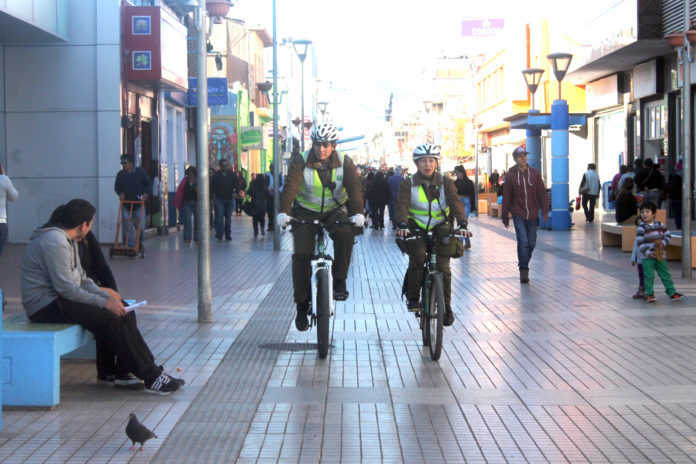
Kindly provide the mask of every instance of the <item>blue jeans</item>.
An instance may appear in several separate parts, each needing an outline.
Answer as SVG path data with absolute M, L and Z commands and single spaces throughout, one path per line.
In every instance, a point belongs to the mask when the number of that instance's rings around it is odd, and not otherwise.
M 517 249 L 519 265 L 519 270 L 529 269 L 529 262 L 536 244 L 537 228 L 539 224 L 539 219 L 527 220 L 520 217 L 514 216 L 512 218 L 514 224 L 517 242 Z
M 8 227 L 7 223 L 0 223 L 0 257 L 2 256 L 3 250 L 8 237 Z
M 220 239 L 223 234 L 223 230 L 226 238 L 231 238 L 231 219 L 234 208 L 234 199 L 227 200 L 216 198 L 215 201 L 215 224 L 216 238 Z
M 392 228 L 395 229 L 397 225 L 395 221 L 395 212 L 396 198 L 392 197 L 391 197 L 388 204 L 388 209 L 390 220 L 392 224 Z
M 190 241 L 193 234 L 193 239 L 197 241 L 197 237 L 196 216 L 197 202 L 193 201 L 184 201 L 181 210 L 182 220 L 184 228 L 183 233 L 183 239 L 186 241 Z
M 144 237 L 144 221 L 145 217 L 144 213 L 141 220 L 140 213 L 141 206 L 133 207 L 131 212 L 130 206 L 124 204 L 121 209 L 122 229 L 122 237 L 123 243 L 127 245 L 130 248 L 135 248 L 136 243 L 136 239 L 135 235 L 138 227 L 138 222 L 140 222 L 140 243 L 142 247 Z

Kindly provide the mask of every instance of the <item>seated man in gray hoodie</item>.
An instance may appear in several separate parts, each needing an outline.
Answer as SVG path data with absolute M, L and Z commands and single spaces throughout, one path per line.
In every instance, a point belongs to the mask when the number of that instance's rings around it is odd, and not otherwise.
M 62 207 L 61 214 L 56 223 L 35 230 L 25 252 L 22 263 L 21 284 L 22 302 L 27 315 L 32 322 L 63 323 L 79 324 L 94 334 L 98 346 L 107 347 L 116 354 L 120 364 L 124 365 L 136 377 L 128 376 L 112 379 L 97 379 L 102 382 L 127 385 L 142 379 L 147 392 L 162 395 L 171 394 L 183 385 L 183 380 L 173 378 L 154 363 L 154 358 L 135 325 L 125 323 L 127 311 L 122 302 L 121 296 L 113 289 L 97 286 L 85 273 L 80 263 L 77 241 L 85 240 L 92 226 L 96 210 L 89 202 L 76 198 Z

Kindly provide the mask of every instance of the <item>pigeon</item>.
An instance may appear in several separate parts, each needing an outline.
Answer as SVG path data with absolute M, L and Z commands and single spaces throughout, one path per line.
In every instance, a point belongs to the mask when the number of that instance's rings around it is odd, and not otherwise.
M 129 421 L 125 430 L 127 436 L 132 442 L 131 452 L 135 447 L 135 442 L 140 443 L 139 451 L 143 451 L 143 446 L 146 441 L 152 438 L 158 438 L 155 434 L 137 420 L 135 413 L 129 413 Z

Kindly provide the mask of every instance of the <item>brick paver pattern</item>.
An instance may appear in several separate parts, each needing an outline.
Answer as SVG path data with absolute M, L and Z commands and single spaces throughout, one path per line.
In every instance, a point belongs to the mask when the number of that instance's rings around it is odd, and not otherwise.
M 669 263 L 678 290 L 689 297 L 673 303 L 662 293 L 656 305 L 630 299 L 638 284 L 635 269 L 620 248 L 600 248 L 598 223 L 584 225 L 579 214 L 572 232 L 540 231 L 528 285 L 519 282 L 514 231 L 485 216 L 472 220 L 473 246 L 462 259 L 452 261 L 455 325 L 446 329 L 441 361 L 431 362 L 414 316 L 406 312 L 400 293 L 407 260 L 394 245 L 392 232 L 369 230 L 357 239 L 349 281 L 350 300 L 338 303 L 329 357 L 319 361 L 314 348 L 316 333 L 295 331 L 289 264 L 291 255 L 290 233 L 283 232 L 281 253 L 272 252 L 272 235 L 254 240 L 249 218 L 235 218 L 232 242 L 211 242 L 214 323 L 197 324 L 196 247 L 182 245 L 180 233 L 148 240 L 146 259 L 113 259 L 113 266 L 122 294 L 150 302 L 138 312 L 139 324 L 158 361 L 188 382 L 181 392 L 165 397 L 96 386 L 94 362 L 62 361 L 60 405 L 52 411 L 4 410 L 0 446 L 0 462 L 323 463 L 433 463 L 696 462 L 696 289 L 693 282 L 681 279 L 678 262 Z M 0 278 L 8 297 L 8 315 L 20 310 L 17 270 L 23 246 L 10 244 L 1 260 Z M 147 442 L 143 453 L 131 452 L 123 431 L 131 411 L 160 437 Z

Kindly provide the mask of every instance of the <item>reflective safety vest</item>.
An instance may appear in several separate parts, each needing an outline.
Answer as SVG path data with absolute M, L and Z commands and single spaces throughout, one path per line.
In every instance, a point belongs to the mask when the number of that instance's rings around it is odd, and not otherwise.
M 317 170 L 312 168 L 305 167 L 303 175 L 304 179 L 296 198 L 299 205 L 309 210 L 322 213 L 332 211 L 344 205 L 347 201 L 347 192 L 342 184 L 344 172 L 343 168 L 344 156 L 341 152 L 336 152 L 341 162 L 341 166 L 337 168 L 332 169 L 331 176 L 331 182 L 336 184 L 333 193 L 330 188 L 323 186 Z M 306 164 L 310 149 L 303 154 L 303 158 Z
M 414 220 L 418 226 L 426 230 L 432 229 L 436 226 L 445 222 L 450 213 L 450 209 L 447 204 L 444 189 L 444 185 L 440 187 L 439 198 L 430 202 L 426 196 L 425 187 L 424 185 L 417 186 L 413 185 L 411 189 L 411 197 L 408 212 L 408 218 Z M 411 180 L 413 183 L 413 178 L 411 175 Z

